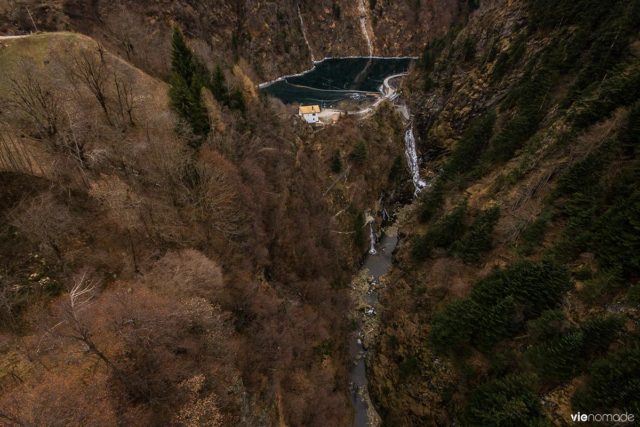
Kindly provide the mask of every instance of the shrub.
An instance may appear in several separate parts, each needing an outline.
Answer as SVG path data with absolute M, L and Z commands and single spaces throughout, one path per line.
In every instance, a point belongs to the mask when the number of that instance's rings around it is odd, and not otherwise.
M 421 223 L 425 223 L 432 219 L 435 213 L 436 213 L 443 203 L 444 195 L 444 185 L 442 179 L 437 179 L 433 184 L 430 189 L 424 190 L 420 193 L 418 212 L 418 217 Z
M 453 249 L 454 253 L 467 263 L 479 261 L 480 255 L 488 251 L 492 248 L 492 236 L 494 228 L 498 221 L 500 215 L 500 211 L 499 207 L 493 207 L 480 213 L 471 226 L 469 231 L 463 239 L 456 242 Z
M 533 252 L 535 248 L 540 246 L 544 238 L 547 229 L 549 218 L 547 214 L 542 214 L 524 228 L 521 234 L 522 243 L 519 249 L 520 253 L 524 255 L 529 255 Z
M 640 283 L 637 283 L 629 288 L 628 292 L 626 297 L 628 302 L 629 303 L 636 306 L 640 306 Z
M 466 201 L 456 207 L 449 213 L 440 219 L 430 227 L 425 235 L 415 237 L 412 244 L 412 255 L 415 261 L 422 261 L 430 256 L 431 252 L 434 247 L 440 247 L 448 249 L 463 235 L 465 229 L 463 221 L 466 209 Z
M 581 331 L 572 331 L 550 340 L 544 341 L 539 343 L 528 352 L 528 357 L 541 375 L 546 381 L 554 384 L 563 382 L 573 377 L 579 368 L 582 357 L 582 349 L 584 342 L 584 337 Z
M 487 146 L 492 134 L 496 118 L 495 111 L 490 112 L 474 120 L 469 126 L 452 152 L 449 160 L 444 169 L 444 176 L 448 178 L 460 174 L 467 172 L 475 165 L 483 151 Z
M 549 262 L 539 262 L 521 261 L 503 270 L 497 270 L 475 284 L 469 297 L 450 304 L 434 316 L 430 333 L 430 341 L 436 350 L 458 352 L 471 345 L 482 350 L 487 350 L 500 340 L 510 337 L 522 330 L 526 320 L 537 318 L 545 311 L 557 307 L 563 295 L 570 287 L 569 276 L 564 268 Z
M 361 166 L 365 163 L 368 154 L 366 145 L 364 141 L 359 141 L 355 146 L 349 155 L 349 160 L 355 164 Z
M 435 63 L 440 55 L 445 46 L 444 40 L 440 39 L 435 39 L 428 43 L 425 48 L 421 60 L 421 64 L 426 76 L 432 71 L 433 71 Z
M 530 338 L 535 342 L 543 342 L 557 338 L 560 336 L 565 328 L 566 319 L 562 310 L 558 309 L 554 310 L 548 310 L 542 313 L 540 317 L 527 322 L 527 328 Z
M 593 356 L 606 352 L 611 342 L 615 339 L 617 335 L 622 329 L 624 325 L 624 317 L 620 315 L 602 315 L 589 318 L 583 322 L 580 327 L 584 335 L 585 340 L 583 346 L 583 352 L 588 356 Z
M 628 69 L 620 66 L 618 70 L 614 70 L 612 76 L 597 85 L 590 96 L 583 99 L 576 103 L 576 107 L 570 117 L 573 124 L 576 129 L 583 129 L 609 116 L 617 107 L 630 105 L 640 97 L 640 67 L 633 66 Z
M 413 357 L 410 357 L 405 359 L 400 363 L 399 368 L 399 372 L 400 380 L 403 381 L 412 376 L 419 373 L 419 363 L 417 358 Z
M 631 108 L 627 118 L 627 124 L 621 129 L 619 137 L 621 143 L 622 153 L 625 158 L 633 158 L 637 155 L 638 149 L 640 146 L 640 101 L 637 101 Z
M 545 420 L 538 397 L 532 388 L 534 381 L 533 377 L 524 375 L 510 375 L 503 378 L 494 379 L 478 387 L 469 397 L 464 414 L 465 424 L 471 426 L 541 426 Z
M 500 81 L 508 71 L 522 59 L 526 51 L 526 34 L 523 33 L 516 38 L 506 52 L 501 52 L 498 56 L 497 60 L 494 66 L 492 78 L 494 82 Z
M 581 324 L 580 329 L 573 329 L 559 335 L 548 335 L 543 339 L 539 338 L 538 342 L 528 353 L 529 358 L 540 374 L 548 382 L 554 384 L 561 383 L 571 378 L 578 372 L 582 370 L 586 362 L 607 351 L 609 345 L 623 326 L 624 317 L 615 315 L 592 317 Z
M 393 162 L 389 172 L 388 179 L 389 182 L 397 182 L 402 176 L 404 169 L 404 165 L 402 160 L 400 156 L 396 156 Z
M 432 242 L 433 246 L 445 248 L 449 248 L 453 243 L 461 237 L 464 232 L 464 225 L 463 221 L 466 210 L 466 201 L 457 206 L 449 213 L 443 217 L 432 226 L 428 230 L 426 237 Z
M 431 254 L 432 246 L 426 235 L 420 236 L 415 236 L 412 241 L 411 248 L 411 255 L 414 260 L 419 262 L 427 259 Z
M 332 172 L 336 174 L 340 173 L 342 170 L 342 162 L 340 152 L 339 150 L 335 150 L 333 154 L 330 161 L 330 167 Z
M 640 370 L 640 345 L 636 342 L 631 348 L 615 353 L 597 361 L 589 368 L 590 377 L 586 386 L 576 392 L 572 400 L 574 410 L 594 412 L 602 411 L 608 413 L 625 411 L 636 414 L 640 413 Z
M 354 242 L 357 248 L 361 248 L 364 244 L 365 238 L 365 234 L 364 230 L 365 222 L 364 215 L 360 212 L 355 216 L 354 221 Z

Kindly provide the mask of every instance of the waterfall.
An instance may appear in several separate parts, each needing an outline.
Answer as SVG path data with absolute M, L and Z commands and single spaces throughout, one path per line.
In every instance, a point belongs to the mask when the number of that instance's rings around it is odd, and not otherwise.
M 376 255 L 377 253 L 375 246 L 376 242 L 376 238 L 373 225 L 375 221 L 371 221 L 370 223 L 369 221 L 370 231 L 370 245 L 369 254 L 372 255 Z
M 359 19 L 362 32 L 367 42 L 369 53 L 369 57 L 373 57 L 373 47 L 370 35 L 369 36 L 369 31 L 367 27 L 367 12 L 364 0 L 359 0 L 359 7 L 360 17 Z
M 309 42 L 307 35 L 306 30 L 300 8 L 300 4 L 298 2 L 297 10 L 301 28 L 302 34 L 309 51 L 311 57 L 311 61 L 315 63 L 315 58 L 313 54 L 313 51 Z
M 415 141 L 412 127 L 411 124 L 405 133 L 405 153 L 408 165 L 411 173 L 415 191 L 414 190 L 414 195 L 416 195 L 426 186 L 426 182 L 421 179 Z
M 360 17 L 359 20 L 362 32 L 367 42 L 369 53 L 368 60 L 363 69 L 356 77 L 354 80 L 354 83 L 358 83 L 362 81 L 366 76 L 367 71 L 370 67 L 372 62 L 373 56 L 373 47 L 367 26 L 367 12 L 364 0 L 360 0 L 358 8 L 359 8 Z

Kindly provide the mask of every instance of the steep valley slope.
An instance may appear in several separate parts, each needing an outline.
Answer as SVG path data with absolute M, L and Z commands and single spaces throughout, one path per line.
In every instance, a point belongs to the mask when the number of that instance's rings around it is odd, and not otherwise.
M 381 303 L 382 329 L 370 362 L 373 396 L 387 425 L 570 425 L 572 413 L 638 413 L 639 346 L 638 253 L 638 148 L 640 77 L 640 2 L 507 1 L 484 2 L 463 27 L 453 29 L 445 38 L 431 42 L 408 84 L 415 125 L 431 184 L 414 203 L 403 210 L 400 221 L 401 243 Z
M 335 126 L 315 132 L 277 104 L 248 90 L 230 91 L 224 78 L 207 87 L 181 86 L 183 77 L 199 69 L 200 61 L 176 29 L 173 54 L 167 58 L 175 72 L 169 82 L 150 76 L 88 36 L 72 32 L 53 32 L 0 40 L 0 175 L 1 185 L 0 260 L 2 338 L 0 350 L 0 419 L 10 425 L 284 425 L 350 425 L 352 417 L 347 384 L 348 283 L 367 244 L 359 221 L 385 190 L 410 182 L 398 164 L 402 155 L 402 126 L 393 108 L 381 108 L 369 121 L 345 120 Z M 357 147 L 364 147 L 364 157 L 350 155 Z M 345 167 L 335 171 L 336 155 Z M 185 117 L 181 107 L 192 108 Z
M 281 1 L 259 0 L 206 1 L 176 0 L 147 1 L 123 0 L 111 1 L 55 0 L 44 2 L 29 0 L 1 0 L 0 5 L 0 32 L 14 33 L 71 30 L 87 34 L 151 74 L 166 77 L 169 71 L 166 59 L 170 54 L 170 33 L 173 25 L 180 25 L 193 43 L 192 47 L 207 64 L 222 64 L 231 68 L 235 63 L 257 81 L 264 81 L 310 68 L 313 60 L 333 56 L 368 55 L 367 39 L 373 44 L 373 54 L 390 56 L 403 55 L 419 55 L 424 44 L 433 37 L 444 35 L 454 21 L 468 10 L 465 0 L 395 1 L 386 0 L 374 1 L 363 0 Z M 420 28 L 420 31 L 407 31 L 408 28 Z M 307 44 L 302 32 L 307 34 Z
M 354 421 L 349 396 L 347 338 L 354 328 L 349 285 L 368 246 L 366 212 L 382 226 L 382 207 L 395 214 L 400 240 L 377 308 L 380 327 L 367 359 L 370 393 L 385 425 L 566 425 L 574 412 L 639 413 L 640 225 L 638 149 L 640 130 L 640 1 L 550 0 L 204 1 L 0 0 L 0 34 L 28 36 L 0 39 L 0 425 L 72 425 L 349 426 Z M 291 108 L 256 91 L 257 83 L 311 67 L 311 58 L 370 54 L 420 56 L 400 88 L 410 110 L 426 187 L 416 198 L 403 153 L 405 125 L 393 106 L 385 102 L 367 119 L 344 118 L 334 125 L 313 129 L 294 115 Z

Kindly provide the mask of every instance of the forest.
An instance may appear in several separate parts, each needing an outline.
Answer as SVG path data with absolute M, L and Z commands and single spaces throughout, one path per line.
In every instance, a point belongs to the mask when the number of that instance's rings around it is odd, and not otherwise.
M 640 0 L 443 0 L 276 2 L 264 1 L 156 1 L 0 0 L 0 426 L 361 426 L 354 423 L 353 342 L 362 347 L 371 426 L 569 426 L 575 413 L 640 414 L 640 282 Z M 343 115 L 336 124 L 311 126 L 298 117 L 297 109 L 259 91 L 259 83 L 311 68 L 318 58 L 363 55 L 416 56 L 407 75 L 398 80 L 398 98 L 384 100 L 370 115 Z M 374 245 L 392 264 L 379 280 L 362 268 Z M 414 187 L 405 146 L 409 129 L 415 136 L 422 189 Z M 359 283 L 378 294 L 364 309 L 357 295 Z M 397 236 L 392 255 L 382 253 L 382 240 Z

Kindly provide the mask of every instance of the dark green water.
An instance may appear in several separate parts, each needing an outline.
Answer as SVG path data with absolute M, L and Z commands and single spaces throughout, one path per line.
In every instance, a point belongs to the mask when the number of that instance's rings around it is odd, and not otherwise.
M 374 93 L 378 92 L 385 78 L 392 75 L 406 72 L 411 64 L 412 58 L 376 58 L 358 57 L 356 58 L 330 58 L 315 64 L 313 69 L 296 76 L 289 76 L 261 86 L 261 91 L 278 98 L 285 103 L 319 104 L 325 107 L 335 106 L 338 102 L 349 99 L 361 101 L 374 97 Z

